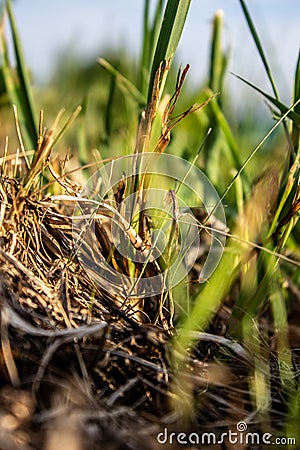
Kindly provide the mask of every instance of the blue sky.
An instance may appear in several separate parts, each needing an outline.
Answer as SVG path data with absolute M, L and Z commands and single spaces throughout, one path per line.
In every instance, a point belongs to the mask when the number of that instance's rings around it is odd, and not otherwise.
M 23 44 L 27 62 L 31 68 L 37 80 L 46 79 L 53 69 L 57 54 L 68 48 L 77 53 L 96 59 L 105 48 L 123 46 L 137 56 L 140 49 L 142 29 L 143 0 L 41 0 L 37 1 L 23 0 L 15 0 L 14 5 L 15 16 Z M 224 43 L 231 47 L 231 58 L 228 70 L 243 76 L 264 88 L 268 88 L 264 72 L 244 19 L 238 0 L 192 0 L 188 18 L 177 56 L 178 63 L 191 64 L 190 77 L 194 83 L 202 82 L 208 70 L 208 58 L 211 21 L 216 10 L 220 9 L 224 10 Z M 300 40 L 299 24 L 300 16 L 300 0 L 248 0 L 247 4 L 255 21 L 284 101 L 290 102 L 290 93 Z M 241 83 L 229 75 L 231 85 Z

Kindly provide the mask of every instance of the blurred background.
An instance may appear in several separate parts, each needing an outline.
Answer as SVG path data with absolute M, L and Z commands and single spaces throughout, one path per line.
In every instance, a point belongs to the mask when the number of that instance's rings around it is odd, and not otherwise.
M 12 5 L 25 56 L 26 63 L 30 70 L 32 84 L 34 88 L 37 107 L 45 109 L 47 124 L 54 118 L 60 108 L 64 107 L 70 112 L 79 104 L 84 104 L 83 131 L 80 136 L 74 132 L 63 144 L 69 148 L 101 148 L 104 155 L 122 152 L 132 153 L 136 133 L 137 121 L 133 120 L 134 114 L 138 119 L 139 107 L 132 107 L 132 99 L 113 85 L 111 74 L 98 64 L 97 58 L 102 57 L 108 61 L 136 86 L 142 49 L 144 1 L 140 0 L 58 0 L 33 2 L 26 0 L 15 0 Z M 170 78 L 169 92 L 172 92 L 178 67 L 191 66 L 184 89 L 182 108 L 203 100 L 202 90 L 209 84 L 210 55 L 212 44 L 213 19 L 217 10 L 223 10 L 222 46 L 227 62 L 222 90 L 222 105 L 233 132 L 237 135 L 237 145 L 243 147 L 246 141 L 245 156 L 273 123 L 273 117 L 263 97 L 233 75 L 238 74 L 268 93 L 272 93 L 266 74 L 244 17 L 238 0 L 192 0 L 188 17 L 173 67 L 175 72 Z M 299 48 L 300 0 L 248 0 L 247 4 L 255 23 L 268 58 L 281 100 L 286 106 L 292 103 L 294 77 Z M 190 138 L 179 139 L 180 152 L 175 149 L 175 153 L 191 158 L 199 144 L 210 121 L 210 116 L 198 119 L 187 119 L 183 133 L 189 133 Z M 155 2 L 151 0 L 150 5 L 154 11 Z M 9 30 L 5 30 L 9 42 Z

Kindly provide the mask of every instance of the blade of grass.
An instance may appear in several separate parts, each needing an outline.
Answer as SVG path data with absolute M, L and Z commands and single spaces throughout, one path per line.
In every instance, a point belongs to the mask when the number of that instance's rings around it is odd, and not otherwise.
M 151 65 L 156 43 L 163 12 L 163 0 L 158 0 L 156 6 L 155 12 L 152 24 L 150 24 L 150 0 L 145 0 L 144 5 L 143 30 L 143 43 L 142 48 L 140 68 L 139 83 L 138 85 L 140 90 L 146 99 Z
M 53 142 L 53 145 L 57 144 L 57 143 L 70 126 L 80 113 L 82 109 L 82 106 L 80 105 L 76 107 L 73 112 L 67 120 L 60 131 L 55 138 Z M 54 129 L 55 129 L 60 117 L 58 114 L 57 118 L 54 123 L 53 128 Z
M 190 6 L 191 0 L 179 1 L 181 0 L 168 0 L 165 10 L 163 19 L 152 64 L 150 79 L 148 87 L 148 99 L 147 103 L 150 103 L 152 96 L 156 74 L 162 62 L 167 60 L 171 61 L 172 57 L 173 57 L 179 42 Z M 164 80 L 161 81 L 160 93 L 163 88 Z
M 250 396 L 252 403 L 257 415 L 267 429 L 270 429 L 270 418 L 269 416 L 271 404 L 270 377 L 269 360 L 262 358 L 260 346 L 259 347 L 260 337 L 257 328 L 257 324 L 253 325 L 247 333 L 247 350 L 254 354 L 254 372 L 253 377 L 249 377 L 248 381 L 250 389 Z
M 116 82 L 118 86 L 124 93 L 128 95 L 128 94 L 140 105 L 144 105 L 145 103 L 145 98 L 141 92 L 137 88 L 133 83 L 124 76 L 115 68 L 107 61 L 103 58 L 99 58 L 98 61 L 100 65 L 108 71 L 111 75 L 115 77 Z
M 12 101 L 17 100 L 16 105 L 17 109 L 22 112 L 23 119 L 26 125 L 27 137 L 27 141 L 29 141 L 30 148 L 36 148 L 37 136 L 36 115 L 30 84 L 28 73 L 25 63 L 23 52 L 12 9 L 10 0 L 6 0 L 6 5 L 10 26 L 12 34 L 14 51 L 17 65 L 17 71 L 19 86 L 16 86 L 16 81 L 12 79 L 10 81 L 12 84 L 10 92 L 14 91 Z M 5 58 L 6 64 L 8 63 L 8 58 Z M 6 65 L 6 71 L 8 75 L 8 68 Z
M 274 324 L 276 341 L 276 350 L 279 362 L 279 368 L 280 378 L 283 385 L 287 385 L 292 388 L 296 388 L 295 380 L 293 374 L 292 352 L 290 348 L 288 316 L 287 307 L 280 281 L 273 274 L 270 290 L 270 302 Z M 269 257 L 269 254 L 264 256 Z

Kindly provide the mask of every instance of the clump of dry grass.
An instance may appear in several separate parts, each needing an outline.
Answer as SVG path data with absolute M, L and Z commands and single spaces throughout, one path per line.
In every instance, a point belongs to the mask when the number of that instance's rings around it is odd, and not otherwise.
M 1 187 L 1 234 L 0 261 L 1 333 L 0 372 L 1 384 L 0 399 L 3 412 L 1 424 L 1 449 L 45 448 L 51 450 L 62 446 L 73 449 L 96 448 L 119 449 L 158 448 L 155 436 L 166 425 L 170 432 L 184 426 L 186 430 L 216 430 L 220 433 L 240 419 L 251 414 L 248 379 L 254 369 L 253 357 L 242 346 L 224 338 L 230 314 L 229 306 L 222 306 L 211 323 L 207 333 L 197 333 L 190 338 L 199 342 L 186 359 L 182 372 L 176 375 L 170 359 L 171 339 L 174 330 L 165 324 L 172 322 L 173 312 L 161 307 L 159 298 L 145 299 L 132 309 L 126 302 L 126 298 L 120 299 L 120 292 L 113 294 L 99 288 L 85 271 L 75 254 L 72 223 L 73 201 L 80 190 L 80 185 L 63 176 L 55 181 L 65 192 L 60 196 L 44 196 L 38 181 L 46 165 L 50 165 L 49 158 L 55 127 L 41 137 L 39 146 L 47 152 L 45 159 L 42 151 L 28 168 L 25 161 L 16 168 L 16 160 L 7 157 L 2 166 Z M 181 421 L 182 412 L 171 405 L 175 395 L 177 405 L 193 407 L 193 418 L 187 423 Z M 106 234 L 98 232 L 99 248 L 111 245 Z M 174 389 L 174 378 L 182 391 Z
M 1 344 L 0 375 L 3 388 L 0 395 L 6 419 L 1 425 L 2 449 L 40 448 L 55 449 L 58 441 L 63 442 L 66 448 L 114 448 L 141 448 L 154 448 L 157 444 L 154 437 L 164 423 L 175 429 L 181 415 L 172 409 L 174 371 L 170 359 L 170 343 L 174 331 L 171 325 L 174 312 L 167 300 L 171 293 L 164 294 L 164 307 L 160 295 L 131 304 L 126 297 L 120 298 L 121 289 L 114 293 L 101 289 L 85 271 L 74 250 L 74 225 L 72 221 L 74 201 L 82 190 L 80 184 L 55 171 L 50 155 L 55 138 L 58 119 L 47 132 L 40 131 L 38 148 L 30 164 L 23 153 L 16 158 L 4 156 L 2 160 L 0 226 L 1 235 L 0 248 Z M 197 407 L 204 427 L 209 427 L 225 413 L 233 418 L 244 409 L 244 404 L 234 406 L 230 398 L 237 391 L 244 392 L 247 404 L 246 377 L 237 388 L 238 376 L 225 367 L 219 367 L 210 361 L 222 342 L 215 335 L 224 333 L 223 306 L 210 327 L 211 334 L 198 336 L 203 342 L 188 358 L 182 381 L 193 385 L 195 400 L 210 380 L 211 390 Z M 95 218 L 99 250 L 105 254 L 113 251 L 113 244 L 102 223 Z M 44 195 L 40 183 L 47 167 L 55 178 L 52 188 L 64 193 L 59 196 Z M 222 375 L 226 376 L 229 396 L 224 405 L 225 410 L 218 411 L 218 404 L 224 384 Z M 203 402 L 210 402 L 210 414 L 202 418 Z M 22 418 L 16 412 L 22 403 L 24 411 Z M 245 367 L 250 366 L 246 355 L 244 359 Z M 235 349 L 232 358 L 239 357 Z M 119 185 L 114 195 L 118 198 Z
M 90 433 L 103 443 L 115 441 L 116 446 L 129 440 L 129 448 L 137 448 L 145 430 L 146 419 L 138 416 L 138 411 L 142 409 L 146 417 L 166 414 L 168 407 L 166 399 L 169 391 L 168 358 L 167 344 L 170 334 L 160 323 L 145 323 L 126 306 L 126 301 L 99 289 L 85 272 L 74 253 L 72 222 L 70 215 L 74 198 L 78 192 L 79 185 L 62 177 L 60 188 L 65 189 L 64 201 L 56 202 L 48 196 L 43 196 L 38 187 L 38 180 L 49 158 L 57 123 L 51 129 L 40 137 L 39 146 L 31 164 L 27 166 L 25 158 L 20 156 L 17 162 L 9 157 L 3 158 L 0 192 L 1 198 L 0 284 L 1 306 L 1 358 L 0 375 L 3 387 L 2 396 L 10 400 L 3 400 L 3 407 L 8 409 L 8 417 L 17 421 L 15 425 L 2 425 L 2 448 L 37 448 L 44 439 L 48 443 L 46 448 L 56 448 L 54 442 L 58 437 L 71 440 L 70 431 L 74 426 L 78 435 L 85 436 L 84 441 L 91 439 Z M 26 436 L 19 438 L 25 421 L 14 417 L 14 411 L 23 394 L 33 417 L 26 417 Z M 141 432 L 132 437 L 130 430 L 137 422 L 141 423 Z M 68 418 L 62 430 L 60 422 L 61 415 Z M 34 430 L 39 424 L 42 431 L 36 436 Z M 80 430 L 77 429 L 78 415 L 82 418 Z M 107 241 L 99 243 L 99 248 L 109 245 Z M 84 448 L 78 442 L 76 447 L 72 446 L 67 448 Z M 61 407 L 57 405 L 56 398 L 60 398 Z M 49 434 L 48 424 L 54 432 Z

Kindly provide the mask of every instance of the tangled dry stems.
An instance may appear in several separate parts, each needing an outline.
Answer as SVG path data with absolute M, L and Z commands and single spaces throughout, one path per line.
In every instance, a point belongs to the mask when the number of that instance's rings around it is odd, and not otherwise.
M 186 369 L 178 375 L 171 361 L 173 311 L 169 308 L 171 304 L 158 296 L 133 303 L 122 297 L 122 290 L 113 294 L 95 284 L 78 259 L 74 250 L 74 230 L 72 226 L 73 200 L 80 190 L 80 186 L 61 176 L 60 188 L 65 190 L 63 196 L 50 197 L 37 188 L 36 177 L 41 175 L 37 169 L 31 177 L 27 165 L 7 158 L 2 168 L 0 191 L 0 262 L 1 336 L 0 369 L 1 390 L 0 441 L 2 450 L 44 448 L 51 450 L 58 448 L 83 449 L 103 448 L 112 449 L 159 448 L 155 435 L 166 425 L 169 429 L 216 430 L 222 431 L 246 416 L 255 429 L 260 426 L 252 409 L 248 381 L 254 367 L 254 359 L 243 347 L 223 337 L 230 308 L 223 306 L 211 324 L 207 334 L 199 334 L 199 344 L 186 360 Z M 277 367 L 274 371 L 272 424 L 280 423 L 284 414 Z M 188 400 L 192 401 L 193 416 L 188 423 L 181 422 L 180 403 L 184 409 Z M 107 234 L 100 231 L 97 235 L 99 250 L 112 245 Z M 193 396 L 185 398 L 187 391 Z M 173 388 L 176 377 L 177 390 Z M 177 407 L 174 411 L 174 397 Z

